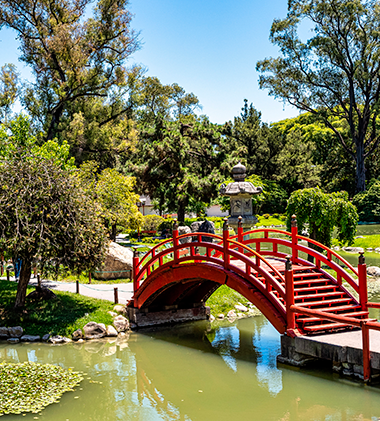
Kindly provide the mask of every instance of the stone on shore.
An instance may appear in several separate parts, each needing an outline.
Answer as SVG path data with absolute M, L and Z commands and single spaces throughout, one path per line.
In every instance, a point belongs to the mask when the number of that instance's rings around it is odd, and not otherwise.
M 236 310 L 238 310 L 240 312 L 248 312 L 248 308 L 245 306 L 239 303 L 240 304 L 237 304 L 234 306 Z
M 106 331 L 105 326 L 94 322 L 88 322 L 83 328 L 86 340 L 87 339 L 98 339 L 103 337 L 106 336 Z
M 373 277 L 380 278 L 380 267 L 374 266 L 370 266 L 368 267 L 367 268 L 367 275 Z
M 21 342 L 36 342 L 41 340 L 41 337 L 38 335 L 24 335 L 20 338 Z
M 21 326 L 18 326 L 14 327 L 10 327 L 8 328 L 9 334 L 9 336 L 15 338 L 13 337 L 21 338 L 19 337 L 23 336 L 23 328 Z
M 82 330 L 80 329 L 78 329 L 72 333 L 72 338 L 74 341 L 78 341 L 79 339 L 83 339 L 84 336 Z
M 126 307 L 123 305 L 115 305 L 113 309 L 115 311 L 113 312 L 124 314 L 124 316 L 127 312 Z M 114 315 L 117 316 L 117 314 Z
M 106 336 L 109 337 L 114 337 L 118 336 L 118 333 L 114 326 L 108 325 L 106 329 Z
M 9 337 L 9 331 L 8 327 L 0 327 L 0 339 L 5 339 Z
M 106 259 L 104 264 L 100 270 L 93 273 L 94 279 L 104 280 L 108 280 L 124 278 L 130 278 L 131 274 L 133 259 L 133 253 L 130 249 L 113 242 L 111 242 L 108 250 Z
M 12 338 L 9 338 L 8 337 L 7 342 L 12 344 L 19 343 L 20 341 L 20 339 L 19 338 L 11 337 Z
M 70 342 L 70 339 L 65 337 L 63 337 L 59 335 L 57 335 L 50 337 L 48 340 L 49 343 L 56 344 L 60 344 Z
M 343 247 L 343 250 L 350 253 L 360 253 L 364 252 L 364 248 L 360 247 L 353 247 L 349 246 L 351 247 Z
M 117 332 L 125 332 L 129 327 L 129 321 L 124 316 L 120 315 L 114 318 L 116 319 L 113 320 L 113 324 Z

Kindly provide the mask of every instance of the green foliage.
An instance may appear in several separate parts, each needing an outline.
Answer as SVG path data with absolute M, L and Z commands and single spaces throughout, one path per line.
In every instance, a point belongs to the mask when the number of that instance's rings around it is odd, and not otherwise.
M 157 231 L 160 225 L 164 220 L 164 218 L 158 215 L 147 215 L 145 216 L 144 217 L 144 222 L 142 228 L 142 229 L 148 231 Z
M 0 317 L 1 326 L 22 326 L 24 330 L 27 334 L 43 336 L 48 333 L 55 335 L 61 335 L 70 337 L 73 332 L 79 328 L 82 329 L 88 322 L 93 321 L 107 325 L 112 324 L 112 317 L 107 312 L 113 309 L 114 303 L 103 300 L 96 299 L 77 294 L 67 293 L 69 292 L 54 291 L 58 299 L 36 302 L 32 302 L 27 300 L 22 313 L 13 311 L 13 306 L 15 299 L 17 288 L 17 284 L 0 279 L 0 294 L 1 298 Z M 28 293 L 32 292 L 34 288 L 28 286 Z
M 289 199 L 286 211 L 287 217 L 287 229 L 290 230 L 291 215 L 296 214 L 298 227 L 300 232 L 308 227 L 310 238 L 311 238 L 329 247 L 331 246 L 332 234 L 335 226 L 338 230 L 338 239 L 340 243 L 346 243 L 351 245 L 354 241 L 358 219 L 358 215 L 355 206 L 348 201 L 348 196 L 347 192 L 343 192 L 327 194 L 322 192 L 319 188 L 298 190 L 292 193 Z
M 359 220 L 365 222 L 380 222 L 380 181 L 375 181 L 366 192 L 362 192 L 357 194 L 353 199 L 353 204 L 357 207 L 359 216 Z
M 192 93 L 186 93 L 184 89 L 175 83 L 168 85 L 163 85 L 157 77 L 143 77 L 136 86 L 135 94 L 137 107 L 136 116 L 140 122 L 150 123 L 154 123 L 155 119 L 160 115 L 164 118 L 170 120 L 175 119 L 181 121 L 187 116 L 192 115 L 195 109 L 199 107 L 199 99 Z
M 83 379 L 82 373 L 74 372 L 71 369 L 67 370 L 57 365 L 34 363 L 35 362 L 13 363 L 2 362 L 0 365 L 0 416 L 6 414 L 24 414 L 28 412 L 38 413 L 50 404 L 58 402 L 62 395 L 66 392 L 76 390 L 74 389 Z
M 32 261 L 37 260 L 42 268 L 48 263 L 54 263 L 57 268 L 62 265 L 72 270 L 88 270 L 100 266 L 104 260 L 106 248 L 106 239 L 104 229 L 100 217 L 100 209 L 83 191 L 71 171 L 59 167 L 54 160 L 31 155 L 21 157 L 10 157 L 0 165 L 0 246 L 3 251 L 13 257 L 20 257 L 23 261 L 15 306 L 20 307 L 24 306 L 26 289 L 30 276 Z
M 174 221 L 172 218 L 165 218 L 158 227 L 158 230 L 161 231 L 165 229 L 169 231 L 170 233 L 172 230 L 172 229 Z
M 19 76 L 16 70 L 16 66 L 12 64 L 6 64 L 1 67 L 0 72 L 0 120 L 7 122 L 10 117 L 11 111 L 12 106 L 15 102 L 19 93 Z
M 279 154 L 277 160 L 278 171 L 274 177 L 285 189 L 289 194 L 293 191 L 300 188 L 308 188 L 315 187 L 320 183 L 320 179 L 319 175 L 320 171 L 320 166 L 313 163 L 313 156 L 315 152 L 316 146 L 314 142 L 305 140 L 300 131 L 296 130 L 292 130 L 286 137 L 286 144 Z
M 185 124 L 177 121 L 171 122 L 158 117 L 153 125 L 145 124 L 141 131 L 141 140 L 138 146 L 135 158 L 136 162 L 134 169 L 137 175 L 141 191 L 149 194 L 155 200 L 158 210 L 168 212 L 177 212 L 179 221 L 183 221 L 186 211 L 192 201 L 209 203 L 217 194 L 217 188 L 220 178 L 219 166 L 223 157 L 215 151 L 220 139 L 220 132 L 219 127 L 208 122 L 208 120 L 200 121 L 193 120 L 190 124 Z
M 143 217 L 138 210 L 137 203 L 140 197 L 134 191 L 136 181 L 134 177 L 124 175 L 115 169 L 106 168 L 98 175 L 99 164 L 93 161 L 86 161 L 80 168 L 77 175 L 78 179 L 82 186 L 94 201 L 100 204 L 101 210 L 101 215 L 107 226 L 111 225 L 113 232 L 112 236 L 116 236 L 116 224 L 128 228 L 132 228 L 141 227 L 143 223 Z
M 241 161 L 247 168 L 247 174 L 251 176 L 254 174 L 264 178 L 271 178 L 273 173 L 277 172 L 276 158 L 283 146 L 284 139 L 280 132 L 275 129 L 271 129 L 261 121 L 261 113 L 254 108 L 252 104 L 248 105 L 248 100 L 245 99 L 241 115 L 235 118 L 233 124 L 227 122 L 224 128 L 224 137 L 221 142 L 220 151 L 225 154 L 226 158 L 223 164 L 222 169 L 225 175 L 229 175 L 229 171 L 237 161 Z
M 375 235 L 366 236 L 363 238 L 356 238 L 354 244 L 355 247 L 361 247 L 365 249 L 367 248 L 371 248 L 375 249 L 380 247 L 380 234 Z
M 125 66 L 125 62 L 138 47 L 137 34 L 130 28 L 131 14 L 128 10 L 128 0 L 99 0 L 94 2 L 90 0 L 57 0 L 53 2 L 47 2 L 43 0 L 28 0 L 21 2 L 0 0 L 0 24 L 15 31 L 20 41 L 20 59 L 30 67 L 34 75 L 34 82 L 24 87 L 22 102 L 34 120 L 39 121 L 44 132 L 46 140 L 53 139 L 83 106 L 88 101 L 95 97 L 103 99 L 102 103 L 92 121 L 101 125 L 118 118 L 129 109 L 127 101 L 122 98 L 128 86 L 128 71 Z M 93 4 L 93 12 L 88 18 L 89 6 Z
M 379 111 L 380 99 L 379 91 L 380 79 L 378 64 L 380 57 L 380 42 L 377 23 L 380 18 L 380 9 L 377 1 L 355 0 L 295 0 L 288 2 L 288 15 L 283 19 L 277 19 L 273 22 L 270 34 L 271 41 L 279 47 L 282 56 L 275 58 L 267 58 L 257 63 L 257 70 L 262 73 L 260 77 L 260 87 L 268 89 L 270 95 L 284 100 L 304 111 L 309 111 L 318 117 L 326 126 L 332 130 L 348 156 L 356 165 L 356 191 L 365 191 L 365 170 L 364 159 L 375 152 L 378 146 L 379 126 L 377 119 Z M 304 43 L 298 35 L 298 28 L 301 22 L 306 25 L 311 24 L 313 36 Z M 333 122 L 337 117 L 345 121 L 349 132 L 348 142 Z
M 285 223 L 285 219 L 286 219 L 285 215 L 278 215 L 276 218 L 273 214 L 273 216 L 268 216 L 268 218 L 265 218 L 263 214 L 263 216 L 257 215 L 258 221 L 259 222 L 255 225 L 258 226 L 265 226 L 263 227 L 277 226 L 284 225 Z
M 38 157 L 53 161 L 57 165 L 64 169 L 71 170 L 75 169 L 74 158 L 70 158 L 70 148 L 66 140 L 60 143 L 56 140 L 48 140 L 39 147 L 37 137 L 33 135 L 33 128 L 29 117 L 21 113 L 7 125 L 0 123 L 0 157 L 5 160 L 17 157 L 17 158 L 29 160 L 33 157 Z

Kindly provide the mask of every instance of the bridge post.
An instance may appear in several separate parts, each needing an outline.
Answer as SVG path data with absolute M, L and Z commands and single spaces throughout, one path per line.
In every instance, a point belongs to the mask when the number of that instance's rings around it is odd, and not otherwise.
M 174 263 L 177 263 L 179 259 L 179 254 L 178 247 L 179 243 L 178 236 L 178 227 L 177 220 L 174 220 L 173 227 L 173 239 L 174 257 Z
M 133 286 L 134 294 L 136 293 L 139 288 L 140 284 L 140 283 L 137 278 L 138 273 L 139 269 L 139 252 L 135 249 L 134 248 L 133 255 L 133 263 L 132 270 Z
M 241 243 L 243 242 L 243 229 L 242 220 L 242 216 L 239 216 L 238 219 L 238 229 L 237 227 L 238 233 L 238 242 Z M 241 253 L 243 253 L 243 249 L 240 247 L 239 246 L 238 251 Z
M 368 307 L 367 306 L 368 299 L 367 280 L 367 275 L 365 259 L 364 254 L 362 251 L 358 259 L 358 267 L 359 295 L 359 300 L 363 311 L 367 311 Z
M 228 218 L 224 218 L 223 231 L 223 239 L 224 259 L 224 266 L 226 269 L 228 268 L 230 263 L 229 246 L 229 241 L 228 243 L 229 235 L 229 231 Z
M 290 336 L 294 336 L 292 332 L 296 327 L 295 318 L 295 314 L 290 308 L 294 303 L 294 290 L 293 273 L 293 269 L 292 265 L 291 256 L 287 256 L 285 266 L 285 283 L 286 305 L 287 331 L 290 333 Z
M 296 261 L 294 260 L 298 258 L 298 252 L 297 247 L 298 241 L 297 237 L 298 235 L 298 231 L 296 215 L 293 214 L 291 218 L 291 224 L 292 244 L 292 261 L 293 263 Z
M 362 336 L 363 358 L 363 379 L 366 383 L 370 380 L 371 376 L 371 365 L 370 346 L 369 333 L 369 329 L 366 324 L 366 321 L 362 321 L 361 327 L 362 329 Z

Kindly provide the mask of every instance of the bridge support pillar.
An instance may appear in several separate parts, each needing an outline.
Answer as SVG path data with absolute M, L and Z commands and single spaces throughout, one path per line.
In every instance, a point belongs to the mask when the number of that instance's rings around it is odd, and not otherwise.
M 153 326 L 181 323 L 189 321 L 208 320 L 210 316 L 210 308 L 203 305 L 187 309 L 177 309 L 176 306 L 171 306 L 164 310 L 158 311 L 149 311 L 149 309 L 136 309 L 138 308 L 127 307 L 127 314 L 130 322 L 135 324 L 137 328 L 141 328 Z

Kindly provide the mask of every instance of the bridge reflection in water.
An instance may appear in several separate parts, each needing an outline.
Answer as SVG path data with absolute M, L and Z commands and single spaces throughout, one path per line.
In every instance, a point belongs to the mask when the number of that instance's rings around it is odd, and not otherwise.
M 158 411 L 162 419 L 179 420 L 229 420 L 241 418 L 267 420 L 318 420 L 322 419 L 343 420 L 355 419 L 372 420 L 374 415 L 380 416 L 380 401 L 377 389 L 356 388 L 357 384 L 343 381 L 326 371 L 308 369 L 305 374 L 294 368 L 277 367 L 276 360 L 280 347 L 279 335 L 263 316 L 252 319 L 243 319 L 230 326 L 226 326 L 210 331 L 204 322 L 198 322 L 188 325 L 178 326 L 173 330 L 159 329 L 137 334 L 135 342 L 131 343 L 131 349 L 136 356 L 137 387 L 140 405 L 147 402 Z M 147 345 L 154 342 L 153 347 Z

